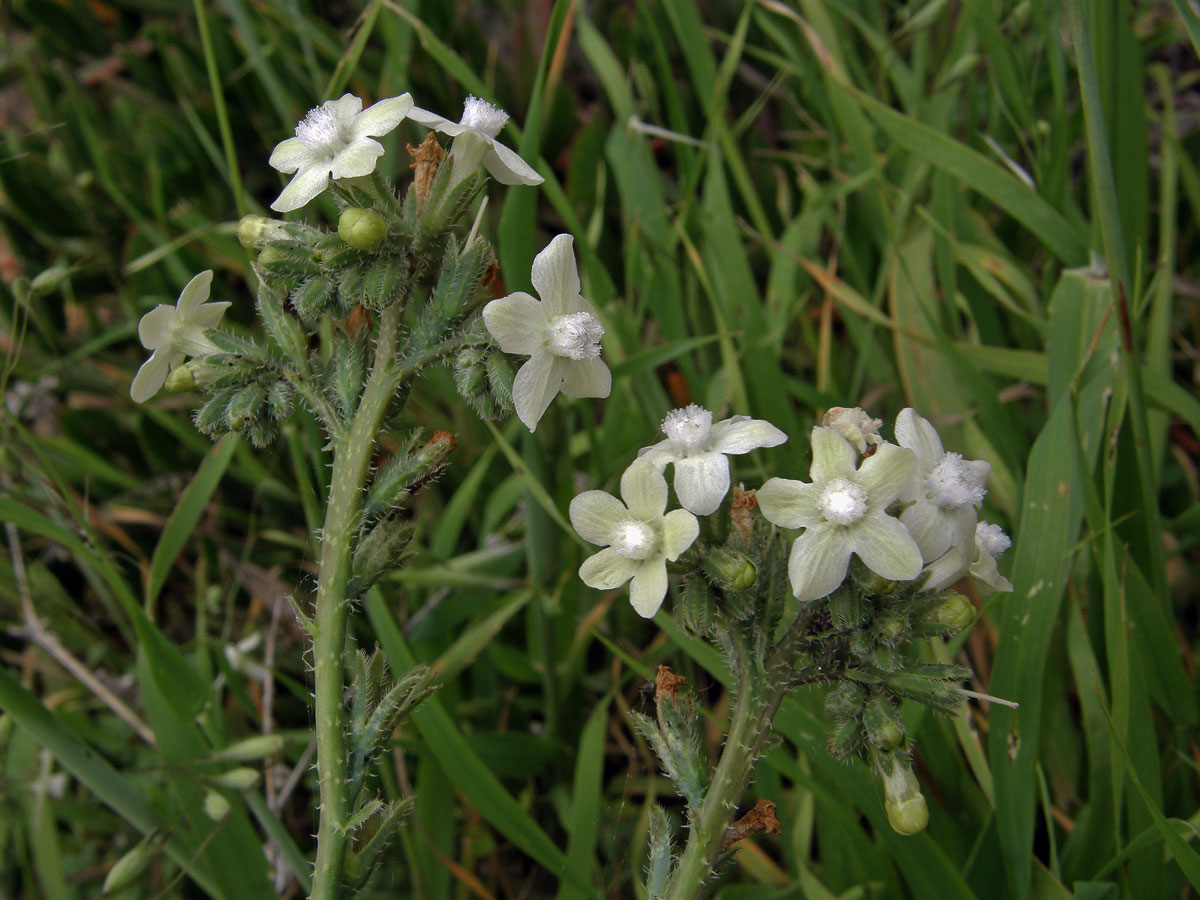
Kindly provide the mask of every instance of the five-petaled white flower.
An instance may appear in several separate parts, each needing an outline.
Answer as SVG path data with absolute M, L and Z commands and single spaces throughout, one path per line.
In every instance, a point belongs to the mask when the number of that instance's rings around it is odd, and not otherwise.
M 295 175 L 271 206 L 275 211 L 286 212 L 300 208 L 324 191 L 330 180 L 368 175 L 375 170 L 377 158 L 385 152 L 383 146 L 372 138 L 388 134 L 408 115 L 413 106 L 411 95 L 406 93 L 394 98 L 382 100 L 363 110 L 361 99 L 348 93 L 337 100 L 329 100 L 311 110 L 296 127 L 294 137 L 285 140 L 276 146 L 269 160 L 271 166 L 283 173 Z
M 973 545 L 978 508 L 982 505 L 990 464 L 985 461 L 964 460 L 961 454 L 944 451 L 941 440 L 933 426 L 909 407 L 897 416 L 895 428 L 898 444 L 914 451 L 916 462 L 912 479 L 900 499 L 913 502 L 901 514 L 901 520 L 921 549 L 923 562 L 937 560 L 952 546 L 959 548 L 965 555 Z
M 187 356 L 206 356 L 220 351 L 207 337 L 206 332 L 217 327 L 229 302 L 206 303 L 210 291 L 213 274 L 211 269 L 194 276 L 182 291 L 175 306 L 160 304 L 143 316 L 139 324 L 139 337 L 144 348 L 154 351 L 132 380 L 130 392 L 133 400 L 140 403 L 149 399 L 161 389 L 171 369 L 181 364 Z
M 922 567 L 921 552 L 903 524 L 885 511 L 908 484 L 915 461 L 911 451 L 885 442 L 856 469 L 855 464 L 860 458 L 854 446 L 833 428 L 815 427 L 812 432 L 813 459 L 810 471 L 812 483 L 772 477 L 757 492 L 757 502 L 767 520 L 782 527 L 806 529 L 793 543 L 789 561 L 789 576 L 795 596 L 802 602 L 824 597 L 839 587 L 846 577 L 851 553 L 856 554 L 869 569 L 889 580 L 904 581 L 916 578 Z
M 922 591 L 938 591 L 950 586 L 968 574 L 974 578 L 982 594 L 1012 591 L 1012 583 L 998 572 L 997 560 L 1011 545 L 1011 540 L 999 526 L 982 521 L 976 525 L 973 543 L 970 548 L 970 559 L 958 546 L 951 546 L 943 556 L 926 566 L 925 570 L 929 575 Z
M 541 301 L 521 291 L 490 302 L 483 310 L 484 324 L 501 349 L 507 353 L 530 356 L 517 373 L 513 388 L 513 402 L 518 417 L 532 432 L 558 391 L 572 398 L 607 397 L 611 389 L 611 373 L 601 358 L 599 340 L 605 332 L 592 305 L 580 295 L 580 282 L 573 252 L 573 237 L 564 233 L 556 237 L 534 258 L 531 279 Z
M 638 456 L 653 464 L 660 472 L 669 464 L 674 464 L 674 486 L 682 507 L 697 515 L 709 515 L 719 507 L 730 487 L 730 469 L 727 454 L 743 454 L 757 448 L 776 446 L 787 439 L 786 434 L 768 422 L 739 415 L 713 424 L 711 411 L 690 403 L 686 408 L 671 410 L 664 419 L 661 426 L 667 440 L 641 450 Z
M 668 498 L 667 483 L 660 472 L 644 460 L 635 460 L 622 476 L 619 490 L 624 503 L 606 492 L 598 490 L 587 491 L 571 500 L 569 513 L 572 524 L 581 538 L 606 548 L 587 559 L 580 568 L 580 577 L 590 587 L 605 590 L 617 588 L 632 578 L 630 597 L 634 609 L 643 617 L 652 617 L 662 604 L 668 586 L 667 561 L 674 561 L 694 542 L 699 532 L 698 520 L 689 512 L 680 508 L 665 514 Z
M 495 179 L 505 185 L 536 185 L 545 180 L 515 152 L 494 140 L 509 118 L 504 111 L 474 96 L 469 96 L 465 102 L 461 120 L 456 123 L 421 108 L 412 108 L 408 118 L 454 139 L 451 146 L 452 168 L 452 183 L 457 183 L 475 172 L 482 164 Z

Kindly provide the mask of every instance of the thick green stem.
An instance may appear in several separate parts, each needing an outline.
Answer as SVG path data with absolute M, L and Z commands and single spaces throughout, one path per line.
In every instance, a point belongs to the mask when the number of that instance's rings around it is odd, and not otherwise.
M 770 733 L 772 721 L 786 691 L 785 685 L 771 683 L 755 670 L 751 654 L 740 648 L 737 682 L 737 693 L 727 740 L 700 810 L 691 822 L 687 845 L 674 870 L 663 900 L 692 900 L 700 895 L 715 864 L 723 851 L 727 833 L 750 782 L 755 764 Z
M 320 791 L 320 817 L 317 852 L 311 900 L 335 900 L 338 895 L 349 839 L 345 824 L 351 812 L 347 792 L 344 701 L 344 658 L 348 605 L 344 594 L 350 575 L 352 544 L 358 524 L 363 492 L 379 429 L 396 388 L 395 357 L 403 305 L 398 303 L 382 312 L 373 366 L 349 431 L 342 440 L 335 440 L 332 479 L 323 532 L 315 616 L 316 633 L 313 642 L 318 775 Z

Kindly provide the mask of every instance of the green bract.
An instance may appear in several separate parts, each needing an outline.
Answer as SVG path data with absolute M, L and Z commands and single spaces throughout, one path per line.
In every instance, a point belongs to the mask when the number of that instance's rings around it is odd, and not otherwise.
M 630 598 L 634 609 L 644 617 L 652 617 L 662 604 L 668 585 L 666 562 L 675 560 L 694 542 L 699 532 L 698 520 L 690 512 L 680 509 L 666 513 L 668 493 L 665 478 L 647 462 L 636 460 L 622 475 L 620 490 L 624 502 L 601 490 L 588 491 L 572 499 L 569 512 L 572 524 L 582 538 L 606 548 L 586 560 L 580 569 L 580 578 L 591 587 L 603 590 L 613 589 L 632 579 Z
M 811 468 L 812 483 L 780 478 L 770 478 L 756 494 L 764 516 L 776 526 L 806 529 L 794 542 L 789 559 L 789 576 L 795 596 L 803 602 L 829 595 L 844 581 L 851 555 L 856 554 L 868 568 L 884 578 L 897 581 L 913 580 L 921 571 L 921 551 L 903 525 L 885 511 L 910 481 L 915 461 L 912 451 L 885 443 L 856 470 L 859 457 L 853 445 L 833 428 L 817 427 L 812 430 L 813 460 Z

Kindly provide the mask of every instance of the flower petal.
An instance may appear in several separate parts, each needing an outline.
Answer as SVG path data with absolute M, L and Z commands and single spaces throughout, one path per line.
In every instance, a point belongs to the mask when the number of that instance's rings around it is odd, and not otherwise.
M 384 148 L 380 143 L 370 138 L 364 137 L 355 141 L 335 155 L 330 166 L 332 177 L 336 179 L 359 177 L 367 175 L 375 170 L 378 158 L 384 153 Z
M 838 588 L 845 579 L 851 553 L 848 543 L 840 533 L 840 528 L 833 526 L 811 527 L 795 540 L 789 559 L 789 578 L 795 597 L 802 602 L 818 599 L 828 595 Z
M 670 439 L 651 446 L 642 448 L 638 452 L 638 457 L 650 463 L 660 472 L 664 471 L 666 465 L 677 462 L 681 457 L 673 450 L 673 444 Z
M 640 567 L 640 563 L 622 555 L 612 548 L 605 548 L 583 562 L 579 571 L 580 578 L 589 586 L 601 590 L 608 590 L 618 587 L 634 576 Z
M 496 141 L 492 141 L 489 151 L 483 157 L 483 163 L 490 175 L 502 184 L 534 186 L 542 183 L 544 179 L 514 151 Z
M 230 301 L 222 301 L 201 304 L 193 313 L 191 317 L 191 323 L 202 329 L 215 329 L 219 324 L 227 308 L 232 305 Z
M 729 490 L 730 482 L 729 462 L 722 453 L 712 452 L 681 458 L 675 464 L 673 483 L 681 505 L 692 513 L 699 515 L 708 515 L 716 511 Z
M 544 303 L 547 321 L 565 313 L 564 300 L 568 298 L 572 301 L 580 295 L 580 282 L 573 249 L 573 237 L 569 234 L 559 234 L 534 258 L 531 275 L 533 286 Z
M 673 562 L 695 541 L 699 533 L 699 524 L 695 516 L 686 510 L 676 509 L 666 514 L 662 521 L 662 551 L 666 559 Z
M 490 302 L 484 307 L 482 315 L 487 329 L 502 351 L 506 353 L 521 355 L 533 355 L 541 350 L 545 342 L 547 321 L 542 303 L 527 293 L 517 292 Z
M 998 572 L 996 559 L 989 553 L 981 549 L 977 553 L 976 559 L 968 568 L 969 573 L 981 586 L 981 593 L 991 593 L 1001 591 L 1012 591 L 1012 584 Z M 984 592 L 982 585 L 989 589 Z
M 900 516 L 900 520 L 918 546 L 924 562 L 930 562 L 942 556 L 952 543 L 950 523 L 940 509 L 931 502 L 923 500 L 910 505 Z
M 397 97 L 380 100 L 356 115 L 351 125 L 353 138 L 368 136 L 377 137 L 385 135 L 395 129 L 414 107 L 414 103 L 411 94 L 407 92 Z
M 715 423 L 712 427 L 712 435 L 713 449 L 726 454 L 743 454 L 757 448 L 774 447 L 786 441 L 788 437 L 784 432 L 765 420 L 752 419 L 745 416 L 735 416 L 729 419 Z
M 311 164 L 317 155 L 297 137 L 292 137 L 280 142 L 274 149 L 268 161 L 269 165 L 283 173 L 290 174 L 302 167 Z
M 916 460 L 912 451 L 889 443 L 882 443 L 872 456 L 864 460 L 858 471 L 855 481 L 867 489 L 870 507 L 882 509 L 894 501 L 909 484 L 913 473 Z
M 905 408 L 897 417 L 894 428 L 898 444 L 913 451 L 916 455 L 916 471 L 922 478 L 927 477 L 945 454 L 941 440 L 933 426 L 911 408 Z
M 414 106 L 407 112 L 407 118 L 429 128 L 442 131 L 444 126 L 452 125 L 456 124 L 447 119 L 432 112 Z
M 336 100 L 327 100 L 321 105 L 335 112 L 340 120 L 348 121 L 360 113 L 363 107 L 362 99 L 348 92 Z
M 922 592 L 939 591 L 951 585 L 967 574 L 967 566 L 962 552 L 958 547 L 952 546 L 945 554 L 927 566 L 923 570 L 929 576 L 922 588 Z
M 188 283 L 181 292 L 177 301 L 176 306 L 180 319 L 185 322 L 193 321 L 192 314 L 209 296 L 214 272 L 210 269 L 197 274 Z
M 668 578 L 665 564 L 660 557 L 643 562 L 634 575 L 630 588 L 630 600 L 636 612 L 644 618 L 652 618 L 661 606 L 668 588 Z
M 583 360 L 563 359 L 564 379 L 561 389 L 565 396 L 573 398 L 607 398 L 611 392 L 611 372 L 603 360 L 597 357 Z
M 623 503 L 607 492 L 599 490 L 592 490 L 579 494 L 570 502 L 569 515 L 572 525 L 580 536 L 591 543 L 601 545 L 610 545 L 615 528 L 631 516 Z
M 130 395 L 134 401 L 140 403 L 147 401 L 159 391 L 165 382 L 170 367 L 169 362 L 170 354 L 162 351 L 155 351 L 138 370 L 131 384 Z
M 178 321 L 178 315 L 176 307 L 166 304 L 159 304 L 142 316 L 138 326 L 139 340 L 146 349 L 155 350 L 166 343 L 170 337 L 173 325 Z
M 533 432 L 551 402 L 560 389 L 563 379 L 559 358 L 545 352 L 538 352 L 527 361 L 518 372 L 514 381 L 513 392 L 514 407 L 519 419 Z
M 300 169 L 275 201 L 271 203 L 271 208 L 279 212 L 288 212 L 302 207 L 322 192 L 328 186 L 330 165 L 327 161 L 319 161 L 314 164 Z
M 813 483 L 823 483 L 838 477 L 853 478 L 858 458 L 858 453 L 852 444 L 838 432 L 832 428 L 817 426 L 812 429 L 811 438 L 813 457 L 810 472 Z
M 668 492 L 665 478 L 650 463 L 636 458 L 622 475 L 620 486 L 621 496 L 633 517 L 647 521 L 653 521 L 661 518 L 666 508 Z
M 784 528 L 810 527 L 824 522 L 824 518 L 817 504 L 821 491 L 816 485 L 795 480 L 775 477 L 768 480 L 756 493 L 756 498 L 763 515 L 769 522 Z
M 900 521 L 886 514 L 868 514 L 851 528 L 853 550 L 867 567 L 884 578 L 897 581 L 907 581 L 915 579 L 922 569 L 921 552 L 910 534 Z

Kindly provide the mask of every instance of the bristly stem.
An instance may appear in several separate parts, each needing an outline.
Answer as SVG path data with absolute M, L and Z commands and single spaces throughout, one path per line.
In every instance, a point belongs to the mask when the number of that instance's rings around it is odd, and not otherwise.
M 737 657 L 736 677 L 736 694 L 728 736 L 699 813 L 691 821 L 687 844 L 671 876 L 663 900 L 692 900 L 700 896 L 714 866 L 723 852 L 727 833 L 750 782 L 754 767 L 770 733 L 772 721 L 786 692 L 786 684 L 768 679 L 756 666 L 753 653 L 735 641 Z
M 315 714 L 320 805 L 317 852 L 311 900 L 334 900 L 338 897 L 349 840 L 346 826 L 351 798 L 347 797 L 344 694 L 344 657 L 348 608 L 345 592 L 350 577 L 352 545 L 359 521 L 363 493 L 377 436 L 397 385 L 395 360 L 404 303 L 395 303 L 382 312 L 372 369 L 348 433 L 341 440 L 335 437 L 332 479 L 323 532 L 315 616 L 314 654 Z

